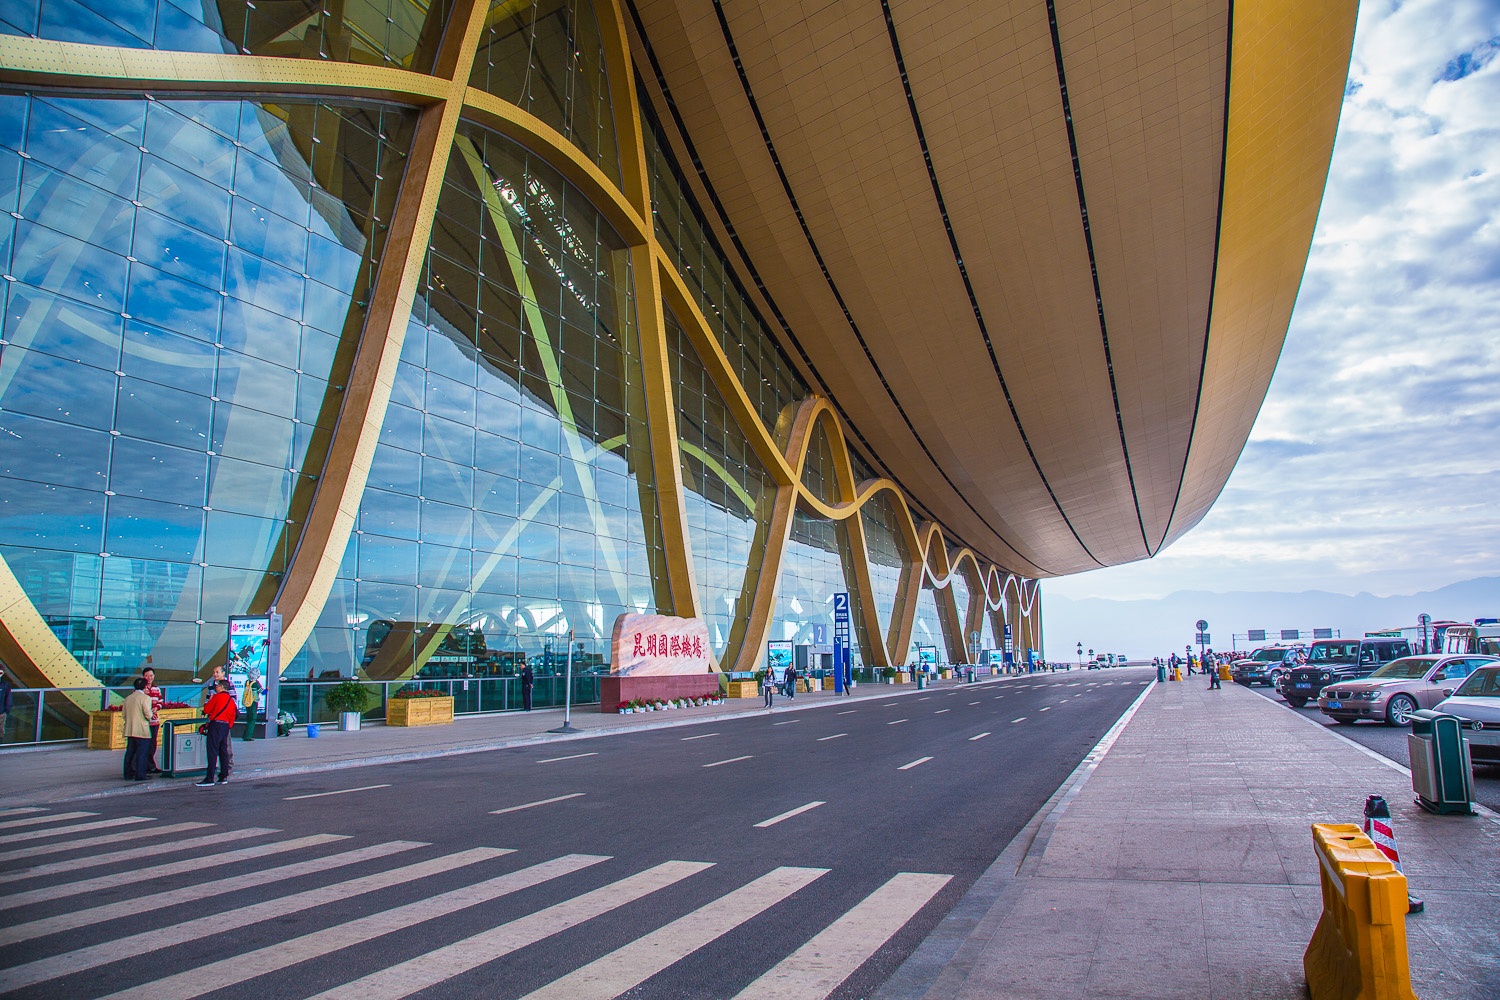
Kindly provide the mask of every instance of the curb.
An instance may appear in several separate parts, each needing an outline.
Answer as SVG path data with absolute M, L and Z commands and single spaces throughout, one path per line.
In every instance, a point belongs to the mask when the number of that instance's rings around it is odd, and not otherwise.
M 783 704 L 769 711 L 755 709 L 594 729 L 576 734 L 537 733 L 504 738 L 458 747 L 405 751 L 317 763 L 242 770 L 235 775 L 240 782 L 429 759 L 435 759 L 547 744 L 554 744 L 744 719 L 767 715 L 816 710 L 858 701 L 889 697 L 907 697 L 936 690 L 946 692 L 954 688 L 913 690 L 908 690 L 848 698 L 834 698 L 805 705 Z M 38 800 L 21 797 L 0 799 L 5 806 L 78 801 L 146 794 L 171 789 L 176 785 L 152 783 L 146 785 L 81 793 L 56 799 Z M 1034 675 L 1009 675 L 982 679 L 971 685 L 960 682 L 958 688 L 987 686 L 1019 680 Z

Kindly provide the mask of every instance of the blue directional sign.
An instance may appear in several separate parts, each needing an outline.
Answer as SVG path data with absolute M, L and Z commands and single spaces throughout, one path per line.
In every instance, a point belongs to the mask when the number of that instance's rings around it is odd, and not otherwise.
M 834 627 L 834 678 L 836 694 L 845 692 L 849 682 L 852 662 L 852 649 L 850 639 L 850 598 L 848 592 L 838 592 L 833 595 Z

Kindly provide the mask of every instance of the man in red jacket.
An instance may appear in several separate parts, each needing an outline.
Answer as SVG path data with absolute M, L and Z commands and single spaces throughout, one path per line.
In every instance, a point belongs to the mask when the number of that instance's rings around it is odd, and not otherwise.
M 238 708 L 227 681 L 220 680 L 215 683 L 215 691 L 204 707 L 204 714 L 208 718 L 206 740 L 207 769 L 204 779 L 196 783 L 199 787 L 226 783 L 230 772 L 229 744 L 231 729 L 237 717 Z M 218 771 L 217 782 L 214 777 L 216 766 Z

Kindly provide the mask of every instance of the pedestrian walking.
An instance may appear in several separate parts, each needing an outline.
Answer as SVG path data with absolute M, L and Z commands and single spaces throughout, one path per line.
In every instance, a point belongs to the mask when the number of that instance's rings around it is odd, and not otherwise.
M 13 689 L 9 676 L 0 671 L 0 744 L 5 741 L 6 720 L 13 707 Z
M 776 686 L 776 682 L 773 671 L 769 669 L 763 674 L 762 683 L 764 698 L 764 707 L 770 710 L 773 706 L 773 697 Z
M 200 786 L 215 785 L 215 771 L 217 765 L 217 784 L 226 783 L 231 772 L 232 761 L 229 755 L 231 729 L 237 717 L 238 711 L 234 696 L 230 692 L 230 685 L 226 679 L 216 682 L 216 691 L 204 708 L 204 712 L 209 721 L 206 726 L 206 745 L 207 765 L 204 779 L 196 784 Z
M 254 740 L 254 728 L 256 724 L 260 697 L 263 687 L 262 679 L 257 669 L 252 666 L 248 668 L 243 701 L 246 717 L 243 740 L 247 742 Z
M 124 780 L 145 781 L 149 779 L 152 741 L 154 733 L 151 723 L 151 697 L 145 692 L 146 684 L 145 678 L 136 678 L 133 683 L 134 690 L 126 699 L 122 709 L 124 734 L 126 741 L 124 768 Z
M 523 710 L 528 712 L 532 710 L 532 701 L 535 676 L 532 668 L 528 663 L 523 665 L 520 675 L 522 702 Z
M 147 666 L 142 670 L 142 678 L 145 682 L 144 690 L 151 701 L 150 715 L 149 773 L 160 773 L 155 757 L 158 742 L 159 726 L 159 712 L 165 701 L 164 693 L 155 685 L 155 675 L 153 667 Z
M 798 675 L 794 665 L 788 665 L 786 669 L 784 677 L 785 683 L 785 697 L 794 699 L 796 682 Z

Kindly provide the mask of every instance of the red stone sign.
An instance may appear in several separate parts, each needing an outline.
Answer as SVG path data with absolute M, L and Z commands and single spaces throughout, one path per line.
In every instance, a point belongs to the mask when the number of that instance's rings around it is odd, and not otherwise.
M 673 616 L 627 613 L 618 616 L 613 630 L 611 665 L 612 673 L 621 676 L 653 676 L 709 673 L 712 669 L 710 644 L 706 626 L 701 620 L 678 618 Z

